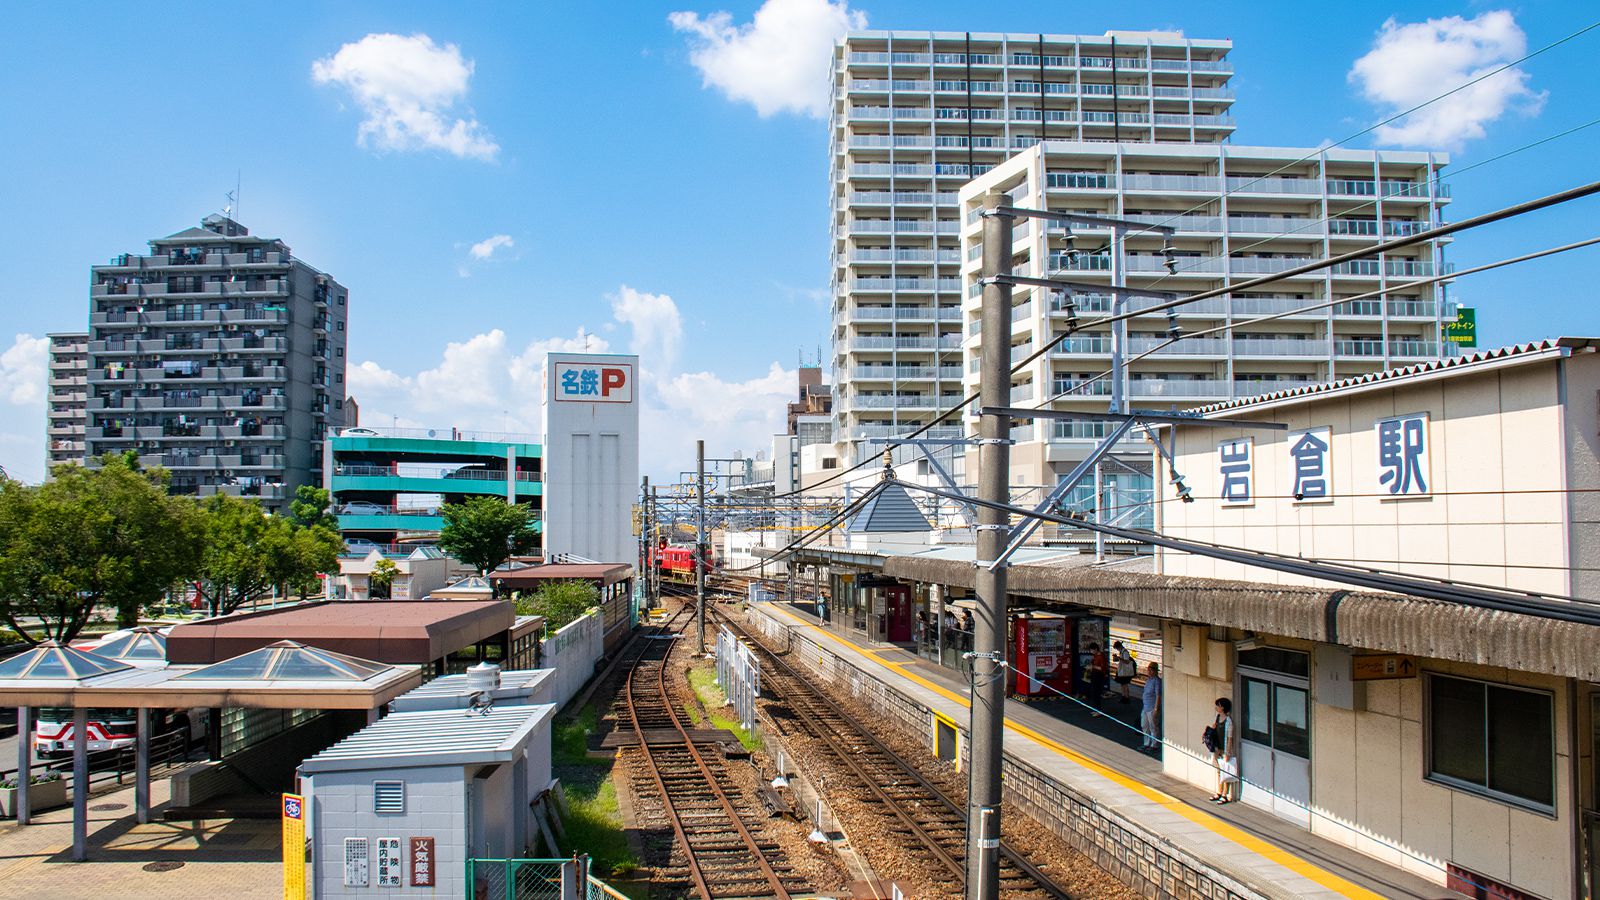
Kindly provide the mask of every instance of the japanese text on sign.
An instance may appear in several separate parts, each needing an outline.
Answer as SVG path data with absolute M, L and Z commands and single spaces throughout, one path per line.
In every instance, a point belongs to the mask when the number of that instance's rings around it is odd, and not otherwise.
M 1247 437 L 1222 441 L 1218 444 L 1220 484 L 1219 494 L 1223 505 L 1240 506 L 1254 504 L 1253 475 L 1253 439 Z
M 378 887 L 402 887 L 402 862 L 399 838 L 389 837 L 379 837 L 376 842 L 377 883 Z
M 1289 462 L 1289 481 L 1293 498 L 1297 501 L 1324 501 L 1332 499 L 1331 439 L 1331 428 L 1324 426 L 1289 433 L 1287 443 Z
M 1380 492 L 1393 496 L 1418 496 L 1428 494 L 1430 473 L 1429 456 L 1429 417 L 1427 413 L 1416 413 L 1378 421 L 1375 425 L 1378 449 L 1378 481 Z
M 411 837 L 409 841 L 410 853 L 410 885 L 416 887 L 435 887 L 435 871 L 434 864 L 435 838 L 430 837 Z
M 611 364 L 564 362 L 555 362 L 554 367 L 553 397 L 556 401 L 629 403 L 633 401 L 633 365 L 621 363 Z
M 283 867 L 283 896 L 288 900 L 305 900 L 305 801 L 303 795 L 281 794 L 282 806 L 281 839 Z

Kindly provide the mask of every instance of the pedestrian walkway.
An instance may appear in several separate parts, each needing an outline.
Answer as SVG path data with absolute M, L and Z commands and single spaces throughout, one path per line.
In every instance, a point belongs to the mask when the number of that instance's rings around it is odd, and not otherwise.
M 71 863 L 71 807 L 35 814 L 32 824 L 22 827 L 9 820 L 0 824 L 0 882 L 4 896 L 50 898 L 54 900 L 104 900 L 109 897 L 160 900 L 178 897 L 226 897 L 230 900 L 282 897 L 279 822 L 218 819 L 189 822 L 155 822 L 138 826 L 133 815 L 132 786 L 112 792 L 96 794 L 89 799 L 89 862 Z M 152 804 L 162 804 L 168 799 L 168 780 L 152 782 Z
M 1317 836 L 1263 810 L 1240 803 L 1218 806 L 1207 803 L 1208 792 L 1163 774 L 1159 758 L 1111 731 L 1122 726 L 1094 718 L 1092 730 L 1079 727 L 1075 720 L 1088 713 L 1053 714 L 1038 705 L 1008 700 L 1006 708 L 1006 752 L 1008 759 L 1021 759 L 1056 783 L 1092 798 L 1097 807 L 1106 808 L 1231 880 L 1263 896 L 1291 898 L 1457 898 L 1461 895 Z M 969 691 L 961 674 L 890 644 L 877 644 L 783 604 L 752 604 L 750 610 L 885 683 L 909 699 L 953 721 L 966 723 Z

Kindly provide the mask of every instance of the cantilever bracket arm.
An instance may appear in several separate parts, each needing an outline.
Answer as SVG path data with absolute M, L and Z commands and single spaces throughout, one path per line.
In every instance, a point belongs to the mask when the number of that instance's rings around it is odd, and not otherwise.
M 1098 225 L 1134 231 L 1144 231 L 1170 235 L 1176 232 L 1175 227 L 1086 214 L 1050 211 L 1004 205 L 989 209 L 980 209 L 979 217 L 1032 218 L 1088 225 Z
M 1180 296 L 1175 292 L 1151 290 L 1141 288 L 1057 279 L 1040 278 L 1007 274 L 1000 274 L 977 279 L 977 283 L 982 286 L 993 284 L 1013 286 L 1031 286 L 1089 292 L 1107 292 L 1120 295 L 1150 297 L 1165 300 L 1174 300 Z
M 1251 428 L 1269 430 L 1287 430 L 1287 423 L 1206 418 L 1175 413 L 1133 409 L 1126 414 L 1105 412 L 1007 407 L 984 407 L 980 409 L 980 415 L 1001 415 L 1026 419 L 1037 418 L 1071 420 L 1084 419 L 1106 421 L 1123 421 L 1132 420 L 1143 423 L 1174 424 L 1224 428 Z

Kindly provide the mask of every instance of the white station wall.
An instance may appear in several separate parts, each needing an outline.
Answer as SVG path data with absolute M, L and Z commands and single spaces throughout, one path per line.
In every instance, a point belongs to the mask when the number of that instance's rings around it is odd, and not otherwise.
M 602 562 L 634 564 L 638 553 L 632 529 L 632 507 L 639 484 L 639 424 L 638 357 L 633 355 L 548 353 L 545 364 L 544 428 L 544 542 L 546 557 L 565 552 Z

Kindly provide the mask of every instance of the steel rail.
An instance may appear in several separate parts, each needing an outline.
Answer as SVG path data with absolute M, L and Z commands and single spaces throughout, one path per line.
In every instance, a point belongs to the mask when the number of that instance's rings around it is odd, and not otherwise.
M 870 732 L 865 726 L 833 699 L 814 687 L 805 694 L 806 701 L 820 705 L 846 725 L 872 747 L 896 765 L 919 786 L 959 819 L 964 830 L 966 809 L 952 800 L 911 763 Z M 844 753 L 824 739 L 829 731 L 818 729 L 813 732 L 836 757 L 846 760 L 868 786 L 886 802 L 902 820 L 910 824 L 919 840 L 927 843 L 937 841 L 911 819 L 896 800 L 887 796 L 880 785 L 863 770 L 851 754 Z M 1000 848 L 1002 856 L 1038 885 L 1041 891 L 1059 900 L 1071 900 L 1072 895 L 1054 882 L 1041 870 L 1003 841 Z M 810 683 L 805 676 L 724 612 L 717 610 L 716 614 L 733 630 L 744 637 L 773 663 L 778 672 L 809 687 Z M 935 851 L 942 862 L 955 873 L 958 880 L 964 881 L 965 865 L 940 848 Z M 819 724 L 814 714 L 791 705 L 788 708 L 815 725 Z
M 790 900 L 790 895 L 723 790 L 683 725 L 669 698 L 666 676 L 676 641 L 662 657 L 656 676 L 662 707 L 682 739 L 682 746 L 688 750 L 712 796 L 719 801 L 728 818 L 778 900 Z M 641 657 L 631 669 L 626 683 L 625 698 L 629 716 L 643 756 L 659 792 L 679 843 L 683 849 L 690 875 L 703 900 L 715 900 L 715 895 L 707 881 L 680 814 L 667 790 L 658 762 L 641 726 L 634 694 L 635 677 Z M 681 607 L 672 622 L 683 614 L 687 607 Z

